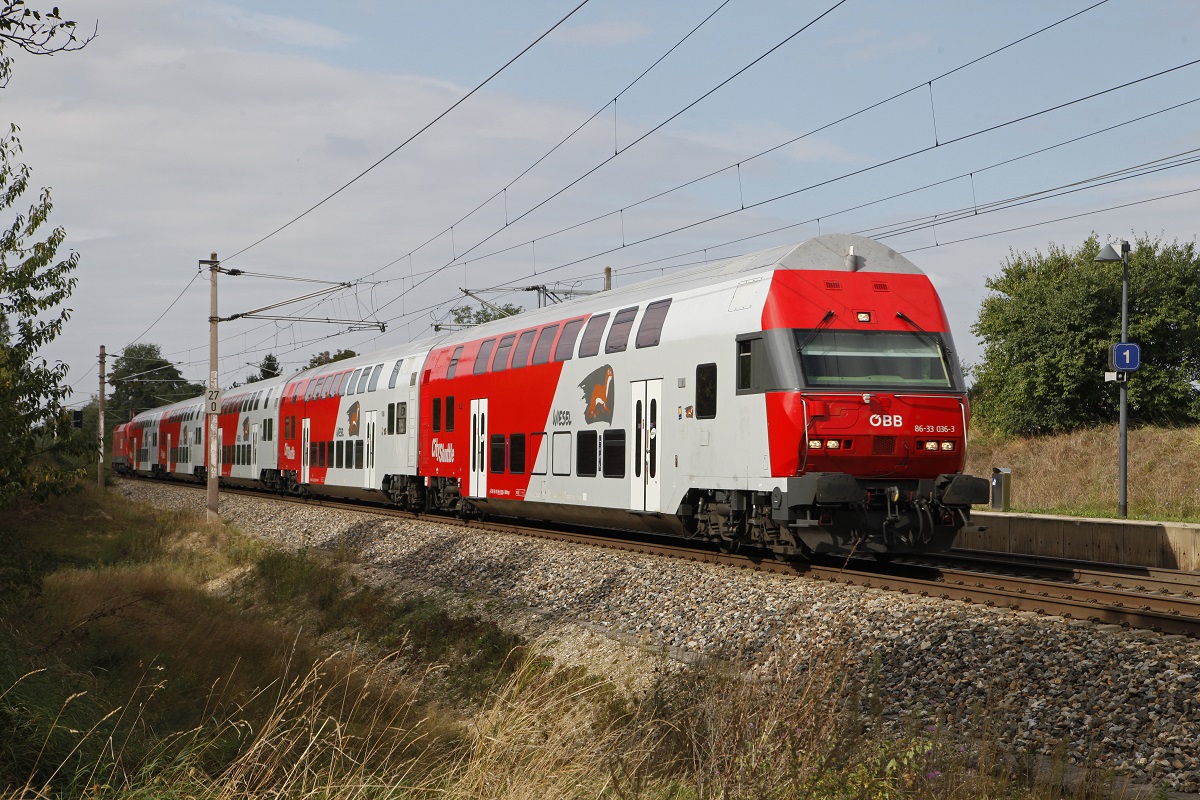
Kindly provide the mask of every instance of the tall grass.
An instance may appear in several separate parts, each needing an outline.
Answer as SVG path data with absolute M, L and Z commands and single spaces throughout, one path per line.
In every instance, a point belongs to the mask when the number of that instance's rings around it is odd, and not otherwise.
M 1054 436 L 1025 438 L 991 438 L 981 435 L 973 438 L 969 444 L 967 472 L 987 477 L 995 466 L 1012 468 L 1011 508 L 1019 511 L 1109 517 L 1117 514 L 1118 470 L 1118 432 L 1114 425 Z M 1140 428 L 1129 431 L 1127 480 L 1130 516 L 1136 518 L 1200 522 L 1200 483 L 1194 479 L 1200 472 L 1200 427 L 1172 429 Z

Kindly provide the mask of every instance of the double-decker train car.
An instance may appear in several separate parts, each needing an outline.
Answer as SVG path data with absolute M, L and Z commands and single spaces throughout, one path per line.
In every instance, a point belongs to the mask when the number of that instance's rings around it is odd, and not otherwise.
M 222 478 L 301 493 L 388 499 L 406 508 L 514 517 L 681 535 L 733 547 L 749 545 L 796 557 L 815 552 L 890 554 L 948 547 L 957 531 L 970 524 L 970 506 L 988 501 L 989 483 L 963 474 L 969 407 L 945 312 L 928 277 L 907 259 L 872 239 L 830 235 L 680 272 L 431 339 L 311 369 L 270 385 L 254 384 L 241 390 L 256 396 L 220 417 L 225 451 L 273 423 L 268 451 L 244 471 L 222 467 Z M 176 407 L 146 413 L 145 430 L 160 438 Z M 138 472 L 178 473 L 148 462 Z

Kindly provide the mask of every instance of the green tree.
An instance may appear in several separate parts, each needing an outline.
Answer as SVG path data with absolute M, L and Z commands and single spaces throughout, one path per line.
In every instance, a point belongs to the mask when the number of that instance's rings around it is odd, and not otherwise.
M 4 45 L 12 46 L 34 55 L 52 55 L 56 53 L 82 49 L 95 37 L 96 32 L 81 39 L 77 35 L 77 22 L 61 18 L 58 6 L 52 6 L 48 12 L 32 7 L 24 0 L 3 0 L 0 4 L 0 87 L 7 85 L 11 72 L 12 56 L 5 53 Z
M 65 259 L 55 260 L 67 232 L 56 226 L 42 242 L 35 239 L 38 229 L 47 222 L 53 206 L 48 188 L 22 213 L 18 205 L 29 184 L 31 169 L 18 161 L 21 148 L 15 124 L 0 140 L 0 453 L 0 506 L 10 506 L 23 496 L 43 497 L 52 492 L 67 488 L 81 471 L 65 462 L 82 448 L 81 437 L 72 433 L 70 413 L 62 405 L 72 392 L 63 382 L 69 367 L 61 362 L 51 364 L 37 353 L 57 337 L 72 313 L 64 306 L 78 280 L 72 276 L 80 256 L 72 251 Z
M 246 383 L 252 383 L 280 376 L 282 369 L 276 356 L 272 353 L 268 353 L 260 363 L 257 372 L 251 373 L 247 376 Z
M 108 382 L 114 391 L 108 406 L 115 422 L 124 422 L 136 413 L 160 406 L 202 395 L 205 389 L 204 384 L 188 382 L 182 375 L 176 365 L 162 356 L 160 348 L 157 344 L 141 343 L 127 346 L 114 361 Z
M 986 281 L 991 294 L 985 298 L 973 331 L 984 343 L 983 361 L 973 368 L 972 407 L 978 422 L 1001 433 L 1027 435 L 1058 433 L 1117 420 L 1117 386 L 1102 380 L 1108 361 L 1108 347 L 1120 339 L 1121 264 L 1094 262 L 1101 246 L 1094 233 L 1074 251 L 1051 243 L 1047 253 L 1010 253 L 999 275 Z M 1137 239 L 1130 254 L 1130 340 L 1141 345 L 1143 367 L 1131 376 L 1129 387 L 1130 420 L 1134 424 L 1182 425 L 1200 421 L 1200 320 L 1200 259 L 1195 242 L 1165 244 L 1145 236 Z
M 311 368 L 320 366 L 338 361 L 355 357 L 357 354 L 354 350 L 340 349 L 335 353 L 331 354 L 328 350 L 313 355 L 306 366 L 306 368 Z
M 509 303 L 500 306 L 492 307 L 481 306 L 477 308 L 470 306 L 462 306 L 451 308 L 450 312 L 454 325 L 464 327 L 471 327 L 518 314 L 524 311 L 523 307 Z

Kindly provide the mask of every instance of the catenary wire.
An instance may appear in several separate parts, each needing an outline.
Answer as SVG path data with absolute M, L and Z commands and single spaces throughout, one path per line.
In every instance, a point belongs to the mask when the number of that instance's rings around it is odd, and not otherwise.
M 579 4 L 485 79 L 393 149 L 333 192 L 300 214 L 264 236 L 224 259 L 226 263 L 274 236 L 317 209 L 349 187 L 380 165 L 438 122 L 476 93 L 560 26 L 591 0 L 582 0 Z

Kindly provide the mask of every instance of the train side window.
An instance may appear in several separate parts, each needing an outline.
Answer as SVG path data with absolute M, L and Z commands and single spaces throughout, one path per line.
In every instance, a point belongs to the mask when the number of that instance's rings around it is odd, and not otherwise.
M 361 394 L 366 392 L 368 383 L 372 373 L 372 367 L 368 366 L 369 367 L 364 367 L 358 381 L 357 385 L 354 390 L 354 394 Z
M 364 452 L 364 442 L 361 438 L 355 441 L 355 462 L 354 469 L 363 469 L 364 459 L 363 460 Z
M 387 407 L 387 418 L 386 435 L 393 435 L 395 431 L 395 403 L 389 403 Z
M 344 440 L 337 440 L 335 447 L 335 468 L 343 468 L 344 460 Z
M 453 352 L 447 369 L 446 378 L 451 380 L 455 376 L 458 364 L 465 346 L 459 345 Z
M 656 301 L 648 305 L 637 333 L 635 344 L 637 348 L 658 346 L 662 330 L 672 299 Z
M 738 336 L 737 341 L 737 360 L 736 389 L 738 393 L 759 393 L 779 388 L 780 380 L 774 371 L 765 338 L 760 334 Z
M 388 387 L 390 389 L 394 389 L 395 387 L 402 367 L 403 359 L 398 359 L 395 364 L 389 378 Z
M 407 402 L 401 402 L 397 404 L 397 434 L 406 434 L 407 414 Z
M 697 419 L 710 419 L 715 418 L 717 410 L 717 363 L 698 364 L 696 368 L 695 390 L 696 394 L 695 399 L 696 415 Z
M 526 434 L 510 434 L 509 441 L 509 471 L 514 474 L 524 474 L 526 469 Z
M 344 388 L 343 395 L 354 395 L 356 386 L 361 373 L 361 368 L 355 370 Z
M 383 367 L 383 363 L 375 366 L 374 370 L 372 371 L 370 380 L 367 391 L 372 392 L 376 391 Z
M 569 431 L 555 431 L 552 437 L 552 471 L 555 476 L 571 476 L 572 460 L 572 437 Z
M 431 419 L 432 431 L 437 432 L 441 431 L 441 418 L 442 398 L 434 398 L 432 401 L 432 406 Z
M 547 363 L 550 359 L 552 352 L 555 336 L 559 328 L 558 324 L 546 326 L 541 330 L 534 348 L 532 360 L 532 364 L 536 365 Z
M 579 357 L 590 357 L 598 354 L 605 326 L 610 315 L 605 313 L 593 316 L 588 322 L 583 334 L 579 349 Z
M 595 476 L 597 472 L 598 450 L 598 434 L 593 430 L 577 431 L 576 440 L 576 475 L 581 476 Z
M 571 359 L 573 354 L 576 341 L 583 324 L 583 320 L 572 320 L 565 324 L 554 353 L 554 361 L 559 362 L 565 361 Z
M 605 344 L 605 354 L 622 352 L 626 349 L 629 336 L 638 311 L 638 306 L 620 310 L 615 317 Z
M 455 413 L 453 396 L 447 396 L 445 403 L 445 432 L 454 432 Z
M 473 374 L 477 375 L 485 373 L 488 368 L 489 358 L 496 341 L 494 338 L 486 340 L 481 344 L 479 352 L 477 353 L 473 367 Z
M 543 475 L 547 474 L 547 469 L 548 457 L 545 432 L 536 432 L 530 434 L 530 445 L 532 450 L 535 454 L 534 462 L 531 471 L 531 475 Z
M 489 471 L 494 474 L 501 474 L 505 472 L 506 452 L 506 437 L 502 434 L 493 434 L 489 436 L 490 444 L 490 460 Z
M 326 443 L 323 441 L 318 443 L 317 452 L 317 459 L 316 466 L 321 467 L 326 467 Z
M 529 352 L 532 346 L 534 337 L 537 333 L 536 328 L 522 332 L 519 337 L 513 352 L 511 367 L 514 369 L 526 366 L 528 363 Z
M 516 334 L 511 334 L 501 338 L 492 361 L 491 370 L 495 372 L 501 371 L 506 369 L 508 365 L 508 359 Z
M 737 365 L 736 386 L 737 392 L 746 392 L 753 391 L 754 387 L 753 382 L 754 364 L 756 353 L 761 347 L 761 339 L 748 339 L 737 342 Z
M 602 441 L 602 468 L 603 476 L 609 478 L 624 478 L 626 473 L 626 431 L 622 429 L 610 429 L 605 432 Z
M 312 395 L 314 399 L 321 399 L 324 385 L 326 378 L 323 376 L 317 379 L 314 390 Z

